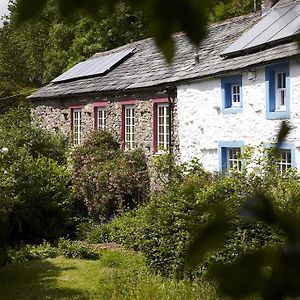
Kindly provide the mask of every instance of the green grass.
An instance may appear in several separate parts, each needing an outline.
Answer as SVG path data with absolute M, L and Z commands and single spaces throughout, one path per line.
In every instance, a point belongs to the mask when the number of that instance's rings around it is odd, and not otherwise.
M 215 290 L 206 283 L 192 283 L 185 281 L 181 281 L 177 282 L 173 280 L 163 278 L 150 272 L 146 267 L 141 255 L 129 252 L 104 251 L 101 257 L 98 261 L 93 261 L 73 259 L 66 259 L 61 257 L 39 261 L 35 261 L 10 265 L 0 268 L 0 299 L 10 300 L 25 299 L 107 299 L 125 300 L 141 299 L 185 299 L 189 300 L 196 299 L 216 299 Z

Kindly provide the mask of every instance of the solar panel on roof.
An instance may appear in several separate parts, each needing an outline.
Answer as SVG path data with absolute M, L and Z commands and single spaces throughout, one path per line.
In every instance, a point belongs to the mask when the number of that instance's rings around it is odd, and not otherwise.
M 128 49 L 118 52 L 109 54 L 94 58 L 92 58 L 77 64 L 62 74 L 51 81 L 53 83 L 65 81 L 82 78 L 99 75 L 102 75 L 108 71 L 130 55 L 136 48 L 132 48 Z
M 253 49 L 258 48 L 263 45 L 289 38 L 298 33 L 300 29 L 300 3 L 296 3 L 281 7 L 276 7 L 267 15 L 261 19 L 258 23 L 245 33 L 233 43 L 228 46 L 221 54 L 222 56 L 238 54 L 240 52 Z

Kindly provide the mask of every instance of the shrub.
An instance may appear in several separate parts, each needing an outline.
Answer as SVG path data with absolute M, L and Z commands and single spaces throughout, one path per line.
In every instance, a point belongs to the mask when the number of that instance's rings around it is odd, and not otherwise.
M 44 239 L 54 240 L 63 235 L 66 234 L 71 221 L 71 210 L 73 202 L 72 192 L 68 186 L 70 179 L 70 175 L 66 166 L 59 166 L 56 162 L 49 158 L 39 157 L 35 159 L 26 153 L 23 157 L 11 164 L 9 168 L 0 172 L 0 188 L 2 191 L 2 196 L 10 201 L 11 208 L 8 220 L 10 231 L 10 240 L 17 243 L 21 241 L 28 242 L 39 242 Z
M 40 243 L 43 239 L 54 240 L 68 232 L 71 225 L 72 210 L 74 197 L 73 191 L 70 187 L 71 175 L 66 163 L 67 142 L 58 135 L 54 135 L 34 126 L 30 122 L 29 111 L 19 109 L 10 111 L 3 115 L 0 120 L 0 149 L 7 148 L 8 153 L 0 153 L 0 190 L 1 194 L 0 203 L 0 247 L 7 247 L 9 243 Z
M 77 148 L 73 154 L 73 176 L 78 196 L 85 204 L 90 215 L 93 219 L 103 221 L 111 219 L 112 217 L 128 208 L 134 208 L 138 204 L 147 200 L 149 191 L 149 179 L 146 160 L 143 151 L 139 149 L 126 152 L 121 151 L 118 145 L 109 132 L 103 131 L 94 131 L 88 138 L 85 143 Z
M 167 276 L 180 277 L 193 274 L 193 270 L 185 268 L 185 259 L 188 247 L 194 238 L 194 232 L 197 232 L 199 227 L 203 227 L 210 220 L 214 218 L 217 206 L 222 208 L 222 212 L 228 221 L 230 228 L 223 247 L 217 251 L 208 254 L 197 272 L 204 272 L 207 266 L 213 262 L 230 262 L 236 259 L 238 255 L 247 251 L 272 245 L 279 245 L 285 242 L 285 236 L 280 230 L 261 223 L 255 223 L 242 219 L 239 214 L 240 208 L 244 202 L 245 198 L 257 190 L 263 190 L 274 196 L 276 202 L 290 210 L 298 210 L 298 204 L 293 200 L 299 193 L 300 186 L 295 173 L 289 172 L 282 176 L 278 173 L 276 167 L 270 167 L 269 163 L 263 164 L 260 173 L 246 171 L 247 165 L 242 173 L 232 173 L 226 176 L 220 175 L 210 175 L 205 173 L 199 164 L 193 161 L 193 165 L 190 169 L 187 163 L 183 167 L 178 166 L 174 177 L 169 178 L 169 184 L 164 191 L 155 195 L 144 209 L 144 220 L 137 235 L 141 237 L 140 248 L 144 253 L 147 262 L 151 267 Z M 263 155 L 261 159 L 268 159 Z
M 67 258 L 80 259 L 85 259 L 94 260 L 99 259 L 100 255 L 99 251 L 94 250 L 87 246 L 79 242 L 76 242 L 64 239 L 60 239 L 58 243 L 57 248 L 58 254 L 63 256 Z
M 57 250 L 51 246 L 48 242 L 44 241 L 42 244 L 38 245 L 24 245 L 17 249 L 12 249 L 8 251 L 9 261 L 13 263 L 19 263 L 34 260 L 40 260 L 49 258 L 53 258 L 57 256 Z
M 126 211 L 121 215 L 114 218 L 108 223 L 104 223 L 91 226 L 89 231 L 86 235 L 85 240 L 89 243 L 100 243 L 115 242 L 120 244 L 129 249 L 135 250 L 137 251 L 141 249 L 141 243 L 143 242 L 142 229 L 144 225 L 144 209 L 142 206 L 132 210 Z
M 102 223 L 104 224 L 94 225 L 90 230 L 90 231 L 85 238 L 88 243 L 96 244 L 97 243 L 106 243 L 110 242 L 112 238 L 111 236 L 111 232 L 112 230 L 110 224 Z
M 33 260 L 41 260 L 49 258 L 53 258 L 60 255 L 66 258 L 83 259 L 95 260 L 100 257 L 100 253 L 81 243 L 72 241 L 66 239 L 60 238 L 56 247 L 52 246 L 49 242 L 44 241 L 38 245 L 32 245 L 28 244 L 26 245 L 22 245 L 15 249 L 11 249 L 6 252 L 5 257 L 5 263 L 9 262 L 14 263 L 18 263 L 25 262 Z

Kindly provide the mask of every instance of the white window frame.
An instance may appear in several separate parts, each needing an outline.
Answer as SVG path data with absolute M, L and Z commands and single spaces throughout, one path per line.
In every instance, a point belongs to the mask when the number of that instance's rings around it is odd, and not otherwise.
M 130 150 L 135 148 L 135 106 L 133 105 L 125 105 L 124 108 L 124 134 L 125 150 Z
M 97 125 L 97 129 L 107 130 L 107 111 L 106 107 L 97 107 L 96 110 Z
M 241 106 L 241 86 L 238 84 L 233 83 L 231 86 L 231 106 L 233 107 L 237 107 Z
M 74 108 L 73 110 L 72 108 L 72 118 L 73 122 L 72 126 L 73 142 L 75 145 L 80 145 L 81 143 L 82 125 L 82 109 L 78 108 Z
M 280 173 L 280 174 L 284 174 L 287 170 L 293 167 L 292 160 L 292 153 L 291 149 L 279 149 L 278 152 L 276 159 L 276 164 Z
M 157 149 L 158 151 L 163 150 L 168 150 L 169 148 L 169 125 L 170 127 L 169 120 L 169 104 L 167 103 L 161 103 L 157 105 Z
M 287 103 L 286 96 L 286 72 L 282 71 L 277 71 L 275 77 L 275 110 L 278 111 L 285 111 L 286 109 L 286 101 Z M 278 83 L 281 82 L 281 85 Z
M 241 148 L 239 147 L 229 147 L 226 149 L 227 153 L 227 170 L 229 171 L 233 171 L 233 170 L 237 171 L 241 171 L 242 164 L 241 155 Z

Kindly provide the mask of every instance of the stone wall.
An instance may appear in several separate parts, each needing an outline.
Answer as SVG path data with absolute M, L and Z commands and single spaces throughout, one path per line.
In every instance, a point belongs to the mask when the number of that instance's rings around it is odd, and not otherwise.
M 270 120 L 266 118 L 266 92 L 265 67 L 256 67 L 256 78 L 254 81 L 248 80 L 248 71 L 242 72 L 242 90 L 243 108 L 241 113 L 223 114 L 222 109 L 221 78 L 213 78 L 193 83 L 181 85 L 177 87 L 178 130 L 181 159 L 184 162 L 196 157 L 200 159 L 206 169 L 213 171 L 219 170 L 219 162 L 220 156 L 218 152 L 218 145 L 219 141 L 243 141 L 245 145 L 256 145 L 273 141 L 275 137 L 282 120 Z M 294 144 L 296 148 L 295 152 L 297 168 L 300 169 L 300 100 L 300 68 L 299 63 L 295 60 L 290 60 L 290 106 L 291 116 L 289 120 L 293 128 L 286 142 Z
M 91 95 L 54 99 L 48 99 L 36 100 L 32 102 L 32 119 L 36 124 L 53 132 L 59 132 L 65 135 L 71 139 L 72 134 L 71 129 L 71 107 L 75 105 L 82 105 L 82 124 L 83 130 L 82 134 L 83 140 L 94 128 L 94 108 L 93 104 L 97 102 L 108 102 L 107 109 L 107 124 L 108 130 L 112 132 L 121 144 L 122 120 L 122 106 L 119 101 L 136 100 L 135 109 L 135 140 L 137 147 L 143 148 L 148 155 L 153 155 L 153 104 L 151 99 L 156 98 L 166 98 L 166 102 L 168 97 L 164 91 L 159 91 L 155 91 L 137 92 L 133 94 L 113 95 Z M 173 109 L 173 121 L 172 136 L 175 154 L 178 156 L 178 152 L 177 117 L 177 108 Z

